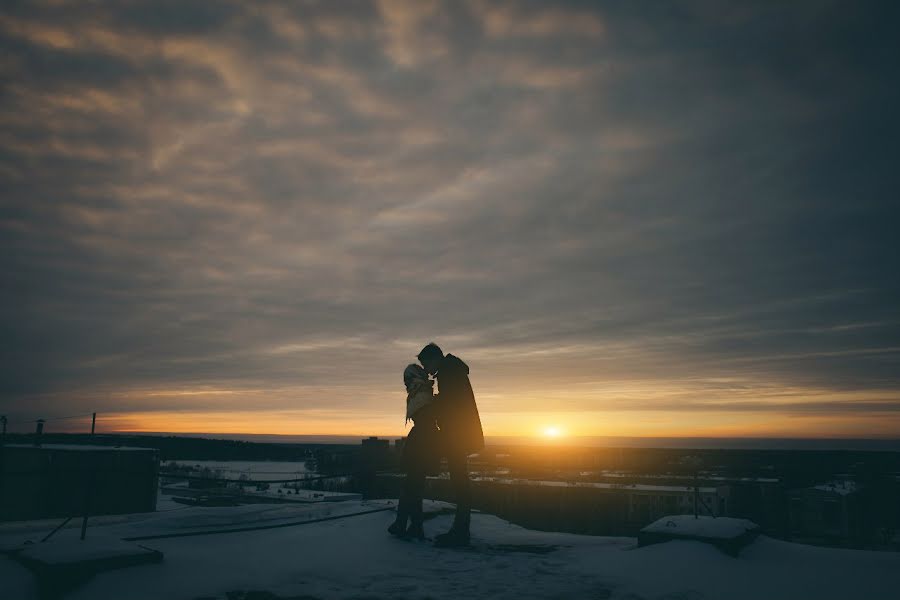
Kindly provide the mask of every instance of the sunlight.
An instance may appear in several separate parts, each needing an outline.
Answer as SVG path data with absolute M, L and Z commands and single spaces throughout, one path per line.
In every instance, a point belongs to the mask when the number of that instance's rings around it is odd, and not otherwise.
M 543 429 L 542 433 L 544 437 L 551 438 L 556 438 L 561 437 L 563 433 L 560 427 L 556 426 L 548 426 Z

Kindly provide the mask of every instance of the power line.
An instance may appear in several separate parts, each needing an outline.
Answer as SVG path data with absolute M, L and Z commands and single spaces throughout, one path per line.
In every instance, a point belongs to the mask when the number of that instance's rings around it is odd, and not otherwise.
M 8 425 L 31 423 L 36 423 L 39 421 L 47 422 L 52 421 L 67 420 L 81 418 L 86 418 L 92 416 L 93 412 L 59 417 L 40 418 L 12 421 L 7 421 Z
M 327 516 L 322 518 L 269 525 L 246 526 L 236 528 L 160 534 L 128 537 L 121 538 L 126 541 L 137 541 L 168 538 L 185 537 L 253 531 L 289 527 L 335 520 L 393 510 L 393 506 L 387 506 L 341 515 Z

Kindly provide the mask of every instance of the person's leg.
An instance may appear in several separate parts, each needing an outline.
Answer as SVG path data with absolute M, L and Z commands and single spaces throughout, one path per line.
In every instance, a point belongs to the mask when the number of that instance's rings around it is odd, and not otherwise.
M 404 449 L 402 460 L 403 467 L 406 474 L 401 485 L 400 496 L 398 500 L 397 515 L 395 520 L 389 527 L 387 531 L 393 535 L 400 536 L 406 535 L 408 522 L 414 501 L 417 484 L 417 471 L 415 464 L 416 427 L 414 425 L 407 438 L 407 445 Z
M 448 456 L 448 468 L 456 506 L 456 512 L 452 529 L 462 530 L 468 533 L 470 522 L 471 500 L 471 488 L 468 474 L 467 455 L 461 451 Z
M 407 524 L 410 514 L 410 499 L 408 489 L 409 487 L 410 473 L 406 473 L 398 501 L 397 513 L 395 521 L 388 527 L 388 532 L 393 535 L 398 536 L 404 536 L 407 530 Z
M 448 453 L 447 459 L 451 485 L 454 492 L 454 499 L 456 503 L 456 511 L 453 523 L 449 531 L 435 537 L 435 544 L 441 546 L 454 546 L 465 545 L 469 544 L 470 530 L 471 494 L 467 466 L 467 454 L 458 452 Z
M 419 469 L 412 472 L 407 475 L 408 487 L 408 512 L 410 519 L 410 525 L 406 532 L 408 536 L 420 539 L 425 539 L 423 524 L 423 510 L 422 505 L 425 483 L 425 474 L 424 470 Z

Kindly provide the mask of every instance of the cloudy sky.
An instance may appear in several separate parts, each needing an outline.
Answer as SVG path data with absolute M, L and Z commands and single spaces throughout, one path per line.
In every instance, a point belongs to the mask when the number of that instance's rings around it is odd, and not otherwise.
M 98 412 L 104 430 L 402 435 L 405 395 L 400 374 L 424 343 L 433 340 L 468 363 L 487 435 L 532 434 L 552 424 L 572 435 L 900 436 L 900 244 L 898 240 L 898 10 L 894 2 L 400 2 L 5 1 L 0 9 L 0 332 L 0 412 L 14 422 Z M 84 426 L 73 420 L 48 423 L 48 431 Z

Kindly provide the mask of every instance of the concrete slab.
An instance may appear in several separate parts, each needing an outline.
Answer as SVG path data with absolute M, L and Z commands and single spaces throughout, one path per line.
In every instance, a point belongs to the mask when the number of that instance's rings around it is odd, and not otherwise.
M 28 545 L 13 553 L 12 557 L 33 572 L 37 581 L 41 598 L 58 598 L 69 590 L 83 583 L 99 572 L 143 564 L 161 562 L 164 556 L 161 552 L 133 542 L 128 542 L 115 538 L 101 536 L 85 539 L 63 539 Z

